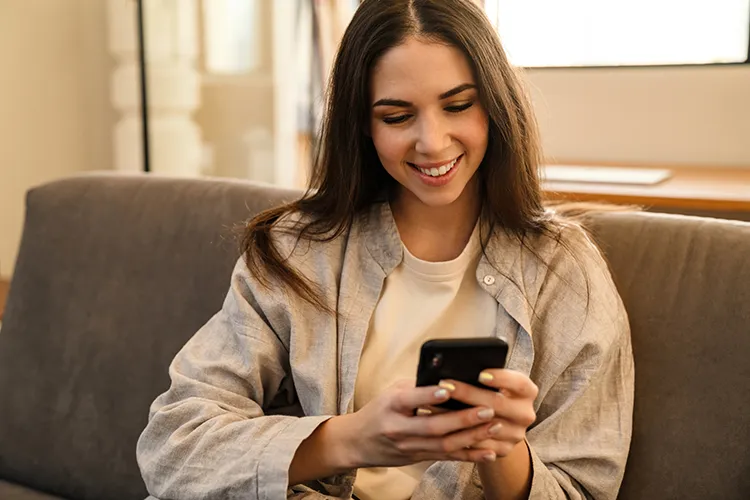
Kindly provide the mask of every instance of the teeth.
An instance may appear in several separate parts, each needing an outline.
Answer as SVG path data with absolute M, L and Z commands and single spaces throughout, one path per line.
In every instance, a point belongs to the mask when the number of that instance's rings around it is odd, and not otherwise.
M 426 175 L 436 177 L 444 175 L 450 171 L 455 165 L 458 159 L 458 158 L 451 162 L 438 168 L 434 168 L 428 169 L 418 168 L 419 171 Z

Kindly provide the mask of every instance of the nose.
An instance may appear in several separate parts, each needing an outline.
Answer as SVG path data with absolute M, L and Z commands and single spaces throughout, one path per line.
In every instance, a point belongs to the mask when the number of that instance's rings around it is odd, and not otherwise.
M 437 156 L 444 151 L 451 145 L 450 132 L 448 126 L 441 117 L 432 115 L 422 117 L 419 124 L 417 141 L 415 148 L 417 153 L 427 156 Z

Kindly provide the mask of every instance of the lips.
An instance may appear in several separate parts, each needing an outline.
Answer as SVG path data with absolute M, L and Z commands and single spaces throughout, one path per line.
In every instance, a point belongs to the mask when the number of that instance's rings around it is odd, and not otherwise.
M 452 160 L 445 162 L 426 164 L 418 164 L 410 163 L 408 164 L 426 176 L 437 177 L 444 176 L 450 172 L 463 155 L 460 155 Z
M 419 165 L 410 163 L 409 164 L 415 177 L 424 185 L 430 188 L 438 188 L 450 184 L 460 171 L 464 162 L 464 155 L 462 154 L 454 160 L 446 162 Z M 432 169 L 436 169 L 438 175 L 432 176 Z M 440 174 L 441 168 L 446 170 L 444 174 Z

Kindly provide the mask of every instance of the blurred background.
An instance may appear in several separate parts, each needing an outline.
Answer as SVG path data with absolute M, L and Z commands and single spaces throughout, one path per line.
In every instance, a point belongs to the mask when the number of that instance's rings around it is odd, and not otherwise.
M 11 276 L 23 225 L 24 194 L 33 185 L 84 171 L 107 170 L 130 172 L 150 171 L 160 175 L 237 177 L 287 186 L 305 185 L 328 73 L 339 40 L 359 2 L 353 0 L 0 0 L 0 278 Z M 550 164 L 689 169 L 706 185 L 720 178 L 750 200 L 750 72 L 748 61 L 750 0 L 478 0 L 497 29 L 512 62 L 526 71 Z M 145 113 L 142 107 L 141 68 L 146 68 Z M 143 34 L 145 60 L 140 56 L 139 31 Z M 630 179 L 619 184 L 638 184 L 635 169 Z M 602 196 L 617 190 L 604 187 L 597 192 Z

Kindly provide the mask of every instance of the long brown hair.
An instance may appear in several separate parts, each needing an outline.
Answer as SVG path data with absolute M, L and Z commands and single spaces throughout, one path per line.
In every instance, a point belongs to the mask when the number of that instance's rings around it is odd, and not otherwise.
M 497 34 L 484 13 L 472 0 L 363 0 L 345 32 L 337 54 L 330 79 L 324 120 L 307 192 L 297 201 L 263 212 L 249 222 L 244 235 L 242 249 L 250 272 L 267 286 L 270 278 L 278 280 L 305 299 L 326 309 L 313 285 L 287 264 L 271 242 L 271 230 L 281 217 L 294 212 L 302 213 L 306 222 L 296 229 L 299 238 L 327 241 L 350 229 L 356 216 L 378 201 L 395 186 L 395 182 L 380 164 L 372 140 L 367 133 L 370 116 L 370 73 L 382 54 L 412 36 L 452 45 L 464 53 L 474 72 L 479 98 L 489 116 L 488 148 L 478 171 L 483 225 L 491 230 L 502 228 L 523 239 L 528 233 L 551 232 L 553 224 L 543 205 L 543 199 L 537 172 L 542 157 L 536 121 L 520 75 L 508 61 Z

